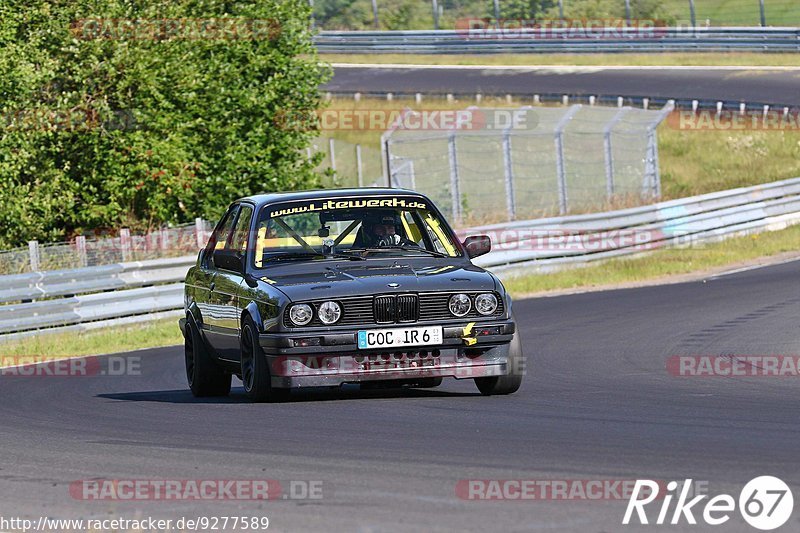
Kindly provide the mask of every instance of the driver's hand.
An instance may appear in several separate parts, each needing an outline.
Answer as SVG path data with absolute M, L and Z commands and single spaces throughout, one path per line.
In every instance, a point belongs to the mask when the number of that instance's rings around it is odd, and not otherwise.
M 378 240 L 377 244 L 382 247 L 389 246 L 396 246 L 401 244 L 401 237 L 396 234 L 392 235 L 386 235 L 382 237 Z

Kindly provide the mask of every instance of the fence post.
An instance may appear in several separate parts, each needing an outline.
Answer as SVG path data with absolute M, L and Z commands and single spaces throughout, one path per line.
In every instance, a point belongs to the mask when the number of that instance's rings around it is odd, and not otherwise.
M 765 27 L 766 25 L 765 7 L 764 0 L 759 0 L 760 12 L 760 22 L 762 27 Z
M 461 220 L 461 200 L 458 167 L 458 161 L 456 145 L 456 136 L 455 131 L 451 131 L 448 137 L 448 149 L 450 173 L 451 198 L 453 219 L 460 223 Z
M 374 26 L 376 30 L 379 29 L 379 16 L 378 9 L 377 0 L 372 0 L 372 6 L 374 22 Z
M 437 0 L 431 0 L 433 15 L 434 28 L 435 30 L 439 30 L 439 11 L 438 4 Z
M 630 27 L 631 23 L 631 15 L 630 0 L 625 0 L 625 8 L 626 26 Z
M 195 220 L 195 234 L 197 246 L 198 250 L 204 247 L 205 241 L 204 237 L 205 229 L 203 219 L 198 216 Z
M 689 0 L 690 18 L 692 28 L 693 30 L 696 26 L 696 16 L 694 0 Z
M 511 147 L 511 139 L 510 130 L 512 126 L 508 126 L 503 133 L 503 140 L 502 144 L 503 148 L 504 176 L 505 180 L 506 198 L 506 203 L 509 220 L 516 220 L 514 186 L 513 165 Z
M 160 231 L 160 249 L 163 251 L 168 251 L 169 249 L 170 231 L 166 228 L 161 228 Z
M 359 188 L 363 186 L 363 177 L 362 160 L 361 145 L 356 143 L 355 149 L 356 155 L 357 177 L 357 183 Z
M 334 138 L 330 137 L 332 138 L 329 138 L 329 156 L 331 165 L 331 169 L 336 172 L 336 164 L 335 151 Z
M 40 269 L 40 265 L 39 244 L 37 240 L 33 240 L 28 242 L 29 253 L 30 267 L 32 272 L 36 272 Z
M 675 109 L 675 101 L 670 99 L 654 119 L 647 127 L 647 150 L 645 166 L 646 177 L 650 176 L 650 183 L 648 187 L 646 178 L 643 184 L 643 188 L 648 188 L 654 197 L 659 198 L 661 195 L 661 187 L 656 127 Z
M 76 249 L 78 256 L 79 263 L 81 267 L 88 267 L 88 260 L 86 244 L 86 239 L 84 235 L 80 235 L 75 237 L 75 243 Z
M 391 156 L 390 137 L 390 132 L 385 132 L 381 137 L 381 155 L 383 175 L 386 185 L 390 188 L 392 187 L 391 168 L 391 164 L 390 160 Z
M 613 155 L 612 151 L 611 134 L 613 129 L 616 125 L 627 112 L 631 110 L 630 106 L 619 109 L 619 110 L 606 125 L 603 132 L 604 148 L 605 166 L 606 180 L 607 198 L 611 199 L 615 192 Z
M 131 258 L 131 241 L 130 230 L 127 228 L 122 228 L 119 233 L 121 253 L 122 253 L 122 261 L 125 262 L 129 261 Z
M 499 0 L 493 0 L 494 8 L 495 21 L 499 24 L 500 20 L 500 7 Z
M 562 21 L 564 18 L 564 13 L 563 4 L 563 0 L 558 0 L 559 17 Z
M 557 124 L 554 131 L 556 155 L 556 166 L 558 185 L 559 211 L 561 215 L 567 214 L 568 204 L 565 163 L 564 156 L 563 130 L 576 113 L 581 109 L 582 104 L 577 104 L 570 107 L 568 111 L 563 115 Z

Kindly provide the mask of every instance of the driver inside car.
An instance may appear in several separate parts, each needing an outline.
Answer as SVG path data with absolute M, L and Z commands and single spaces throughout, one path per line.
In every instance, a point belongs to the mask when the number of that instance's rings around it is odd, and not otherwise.
M 398 233 L 397 228 L 399 225 L 399 217 L 390 215 L 385 215 L 376 220 L 368 221 L 365 225 L 367 228 L 367 233 L 372 241 L 372 245 L 378 247 L 401 246 L 416 246 L 418 245 Z

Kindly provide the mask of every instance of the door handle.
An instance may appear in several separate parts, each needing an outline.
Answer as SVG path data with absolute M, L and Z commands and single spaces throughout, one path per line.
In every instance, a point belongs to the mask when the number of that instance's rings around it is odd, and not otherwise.
M 216 283 L 212 282 L 209 287 L 211 293 L 212 292 L 213 292 L 215 288 L 215 284 Z

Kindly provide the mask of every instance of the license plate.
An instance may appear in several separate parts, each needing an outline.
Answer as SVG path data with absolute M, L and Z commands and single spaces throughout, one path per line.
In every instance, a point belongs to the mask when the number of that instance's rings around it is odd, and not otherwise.
M 358 330 L 358 348 L 363 349 L 393 347 L 436 345 L 442 344 L 442 326 L 397 328 L 388 329 Z

